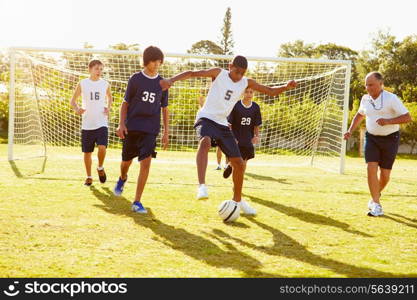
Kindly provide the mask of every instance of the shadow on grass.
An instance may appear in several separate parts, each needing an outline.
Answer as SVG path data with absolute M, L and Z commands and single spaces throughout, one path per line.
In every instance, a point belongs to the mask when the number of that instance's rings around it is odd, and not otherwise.
M 276 229 L 260 222 L 254 218 L 249 218 L 247 219 L 261 228 L 268 231 L 272 234 L 273 241 L 273 245 L 269 247 L 261 246 L 256 245 L 231 236 L 221 230 L 215 229 L 214 228 L 213 233 L 223 240 L 228 239 L 236 242 L 244 246 L 264 253 L 268 255 L 276 256 L 280 256 L 295 260 L 332 271 L 338 274 L 343 274 L 349 277 L 416 277 L 417 274 L 396 274 L 380 271 L 365 267 L 360 267 L 341 262 L 335 260 L 322 257 L 307 250 L 306 247 L 299 243 L 291 237 Z
M 278 178 L 278 179 L 273 177 L 260 175 L 246 172 L 245 175 L 246 176 L 250 177 L 257 180 L 263 181 L 267 181 L 278 182 L 276 183 L 291 185 L 291 183 L 287 182 L 287 179 L 283 178 Z
M 226 241 L 220 241 L 228 250 L 222 249 L 211 241 L 198 235 L 189 232 L 184 229 L 175 227 L 164 223 L 154 216 L 150 208 L 147 215 L 140 215 L 131 211 L 131 202 L 123 197 L 115 197 L 110 189 L 105 187 L 103 192 L 92 186 L 90 188 L 95 197 L 104 204 L 95 206 L 107 212 L 115 215 L 128 217 L 133 219 L 137 225 L 150 229 L 156 235 L 162 239 L 162 243 L 195 259 L 217 268 L 230 268 L 244 273 L 244 277 L 285 277 L 280 275 L 264 273 L 259 269 L 263 266 L 260 261 L 238 250 L 231 244 Z
M 409 223 L 402 220 L 398 218 L 395 218 L 389 215 L 385 214 L 384 215 L 380 217 L 383 218 L 388 219 L 393 221 L 407 226 L 412 228 L 417 229 L 417 225 L 415 224 Z M 414 222 L 416 221 L 411 221 Z M 393 213 L 392 215 L 394 215 Z
M 365 237 L 374 237 L 366 233 L 352 229 L 351 229 L 349 224 L 331 218 L 292 207 L 259 198 L 253 196 L 247 195 L 243 195 L 248 197 L 254 202 L 270 208 L 289 216 L 297 218 L 302 221 L 314 224 L 321 225 L 329 226 L 341 229 L 346 232 L 359 235 Z
M 413 218 L 415 219 L 413 219 L 397 214 L 393 213 L 389 214 L 397 217 L 402 218 L 408 221 L 412 222 L 417 223 L 417 219 Z
M 18 160 L 16 161 L 8 161 L 12 170 L 17 178 L 27 179 L 28 177 L 34 175 L 44 173 L 46 167 L 47 157 L 43 157 L 45 158 L 42 158 L 42 162 L 40 166 L 39 170 L 33 170 L 27 174 L 23 174 L 28 172 L 27 171 L 21 171 L 22 168 L 17 165 Z

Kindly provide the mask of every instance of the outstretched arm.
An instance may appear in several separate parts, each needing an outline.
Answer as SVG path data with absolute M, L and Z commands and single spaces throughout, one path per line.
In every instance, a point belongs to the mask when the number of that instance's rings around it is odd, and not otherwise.
M 184 80 L 195 77 L 207 77 L 216 78 L 219 74 L 221 72 L 221 68 L 214 68 L 210 69 L 197 71 L 186 71 L 175 76 L 169 79 L 162 80 L 161 79 L 160 84 L 163 90 L 169 89 L 176 81 Z
M 248 87 L 261 93 L 266 94 L 270 96 L 276 96 L 286 91 L 294 88 L 297 86 L 297 82 L 293 80 L 288 81 L 286 85 L 284 85 L 272 88 L 258 83 L 254 80 L 252 79 L 248 79 Z

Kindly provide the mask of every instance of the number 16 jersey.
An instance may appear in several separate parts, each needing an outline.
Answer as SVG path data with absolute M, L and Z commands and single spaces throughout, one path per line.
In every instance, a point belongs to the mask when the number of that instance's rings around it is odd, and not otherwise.
M 82 115 L 82 130 L 94 130 L 103 127 L 108 127 L 108 120 L 107 115 L 104 114 L 104 109 L 106 106 L 106 95 L 107 89 L 109 85 L 107 81 L 100 79 L 96 81 L 91 80 L 89 77 L 80 81 L 81 90 L 82 96 L 82 108 L 86 110 Z

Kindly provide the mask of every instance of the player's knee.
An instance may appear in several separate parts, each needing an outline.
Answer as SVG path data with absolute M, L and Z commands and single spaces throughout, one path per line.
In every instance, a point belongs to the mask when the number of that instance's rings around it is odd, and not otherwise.
M 230 161 L 232 165 L 233 169 L 234 169 L 238 171 L 242 171 L 244 170 L 244 166 L 245 166 L 244 162 L 242 158 L 231 158 Z
M 203 137 L 200 141 L 200 148 L 207 150 L 209 150 L 211 146 L 211 138 L 206 136 L 207 137 Z

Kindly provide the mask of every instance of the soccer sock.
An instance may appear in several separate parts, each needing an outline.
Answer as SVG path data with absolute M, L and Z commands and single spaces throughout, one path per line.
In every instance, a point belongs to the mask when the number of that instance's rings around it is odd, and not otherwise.
M 88 176 L 86 177 L 92 179 L 94 177 L 90 176 Z
M 104 167 L 100 166 L 102 167 L 97 167 L 98 172 L 99 171 L 104 170 Z

